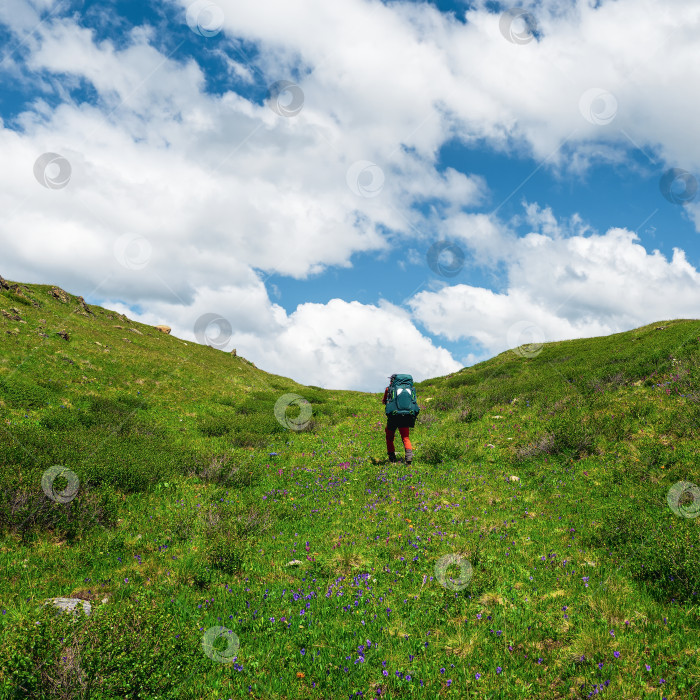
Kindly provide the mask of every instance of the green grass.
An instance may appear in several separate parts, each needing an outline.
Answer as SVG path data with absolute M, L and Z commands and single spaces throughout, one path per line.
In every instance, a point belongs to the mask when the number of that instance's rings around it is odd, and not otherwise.
M 699 484 L 700 320 L 665 321 L 613 336 L 545 344 L 539 354 L 509 351 L 476 366 L 417 384 L 421 414 L 411 434 L 415 461 L 410 467 L 386 461 L 381 393 L 322 390 L 259 370 L 245 359 L 175 338 L 95 306 L 87 316 L 75 297 L 62 304 L 46 284 L 0 292 L 0 453 L 4 466 L 0 491 L 0 698 L 339 698 L 352 696 L 392 698 L 589 698 L 691 698 L 700 695 L 697 636 L 700 586 L 700 518 L 674 513 L 666 496 L 678 481 Z M 310 401 L 314 416 L 302 432 L 284 428 L 274 416 L 275 401 L 292 392 Z M 53 465 L 68 467 L 79 479 L 76 496 L 66 503 L 46 497 L 40 478 Z M 42 603 L 49 597 L 76 597 L 91 601 L 92 615 L 57 615 Z M 451 563 L 441 586 L 435 565 L 447 555 L 460 555 L 464 568 Z M 207 631 L 220 626 L 234 633 L 217 637 L 208 655 L 202 643 Z M 238 639 L 235 660 L 225 659 L 228 639 Z M 58 476 L 53 491 L 70 487 L 66 476 Z M 688 493 L 679 505 L 692 508 Z

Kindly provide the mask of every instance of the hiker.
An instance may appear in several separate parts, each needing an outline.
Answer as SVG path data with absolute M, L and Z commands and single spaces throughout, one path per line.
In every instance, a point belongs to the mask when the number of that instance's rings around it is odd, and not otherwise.
M 387 423 L 385 431 L 388 456 L 390 462 L 397 462 L 394 445 L 395 430 L 398 429 L 405 449 L 405 463 L 410 465 L 413 458 L 413 451 L 409 436 L 409 429 L 415 426 L 415 421 L 420 409 L 417 403 L 415 390 L 411 375 L 401 374 L 396 374 L 389 376 L 390 384 L 385 390 L 382 402 L 386 407 Z

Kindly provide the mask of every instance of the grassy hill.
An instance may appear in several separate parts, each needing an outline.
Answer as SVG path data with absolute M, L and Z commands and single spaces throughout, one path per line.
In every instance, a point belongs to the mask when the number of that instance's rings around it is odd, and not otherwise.
M 476 366 L 416 384 L 421 413 L 412 434 L 414 464 L 387 462 L 381 393 L 324 390 L 261 371 L 244 358 L 170 336 L 49 285 L 27 285 L 0 279 L 0 537 L 0 698 L 298 698 L 385 697 L 582 698 L 598 693 L 609 698 L 687 698 L 700 696 L 698 649 L 700 574 L 700 520 L 691 485 L 700 485 L 700 320 L 663 321 L 612 336 L 514 348 Z M 46 599 L 80 598 L 92 604 L 91 615 L 57 615 Z M 296 394 L 309 403 L 279 410 Z M 55 465 L 70 470 L 46 482 Z

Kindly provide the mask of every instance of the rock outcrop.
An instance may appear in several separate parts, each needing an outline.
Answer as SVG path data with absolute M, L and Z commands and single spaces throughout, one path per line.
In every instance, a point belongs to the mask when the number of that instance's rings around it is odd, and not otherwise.
M 94 316 L 94 315 L 82 296 L 78 296 L 78 301 L 79 303 L 74 312 L 84 316 Z
M 41 307 L 41 303 L 37 301 L 25 292 L 29 292 L 31 291 L 27 285 L 21 285 L 17 284 L 13 285 L 8 283 L 5 279 L 0 276 L 0 289 L 5 289 L 17 296 L 27 301 L 37 308 Z
M 69 612 L 73 614 L 77 614 L 76 608 L 79 603 L 82 603 L 86 616 L 90 616 L 92 607 L 89 601 L 77 598 L 59 598 L 50 599 L 43 604 L 48 605 L 53 604 L 61 611 Z
M 51 296 L 59 300 L 63 303 L 68 303 L 70 299 L 68 295 L 65 291 L 58 287 L 53 287 L 50 291 Z

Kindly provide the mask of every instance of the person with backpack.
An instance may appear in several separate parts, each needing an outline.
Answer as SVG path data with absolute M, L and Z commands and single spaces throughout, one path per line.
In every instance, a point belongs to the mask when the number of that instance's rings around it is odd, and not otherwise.
M 411 465 L 413 458 L 413 450 L 409 435 L 410 428 L 414 427 L 416 418 L 420 410 L 416 398 L 416 394 L 411 375 L 403 374 L 395 374 L 390 377 L 390 384 L 385 390 L 382 402 L 386 407 L 387 425 L 385 429 L 386 442 L 389 461 L 396 462 L 394 443 L 395 432 L 398 428 L 405 450 L 405 463 Z

